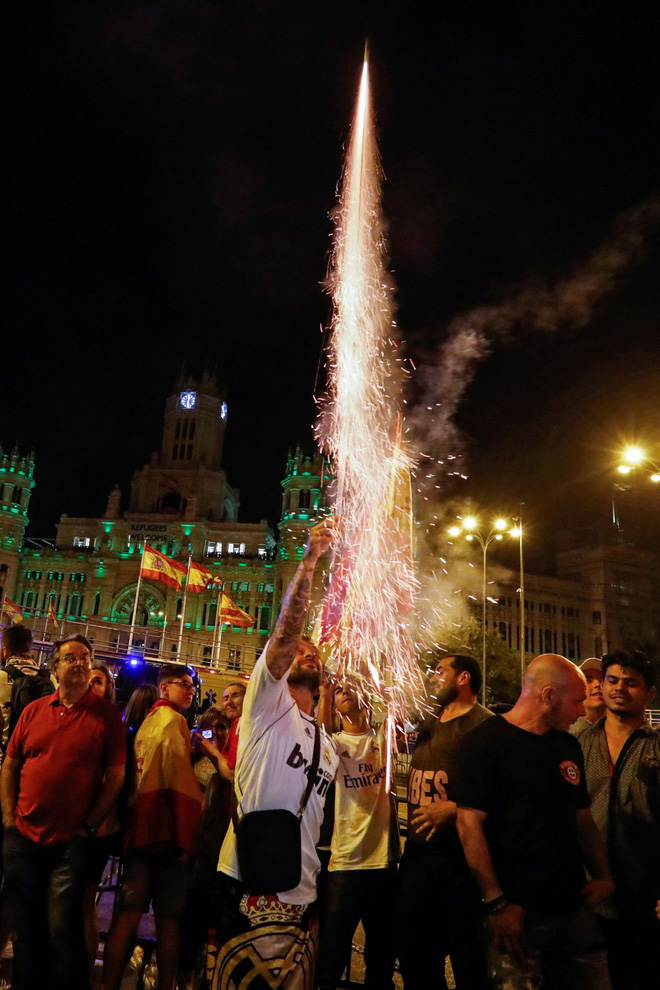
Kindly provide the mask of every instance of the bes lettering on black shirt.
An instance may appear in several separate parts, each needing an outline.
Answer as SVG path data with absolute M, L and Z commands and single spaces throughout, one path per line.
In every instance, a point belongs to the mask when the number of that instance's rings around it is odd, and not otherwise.
M 476 703 L 470 711 L 456 718 L 443 722 L 437 718 L 429 717 L 420 730 L 418 742 L 412 756 L 408 782 L 408 826 L 407 843 L 431 851 L 445 853 L 449 856 L 462 858 L 462 852 L 453 820 L 437 830 L 431 838 L 427 840 L 427 832 L 418 833 L 411 822 L 417 808 L 439 801 L 455 801 L 452 791 L 454 780 L 456 754 L 460 740 L 484 720 L 490 718 L 492 713 Z
M 478 728 L 462 741 L 459 751 L 455 798 L 460 806 L 485 812 L 484 832 L 499 882 L 508 900 L 545 916 L 562 917 L 577 909 L 583 903 L 580 891 L 586 880 L 578 843 L 577 811 L 589 807 L 581 746 L 569 733 L 553 730 L 540 736 L 514 726 L 501 716 L 497 716 Z

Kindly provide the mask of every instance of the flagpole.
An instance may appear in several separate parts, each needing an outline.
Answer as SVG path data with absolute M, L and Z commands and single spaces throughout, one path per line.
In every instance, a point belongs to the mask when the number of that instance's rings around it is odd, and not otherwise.
M 159 652 L 159 659 L 162 658 L 163 649 L 168 622 L 167 619 L 167 594 L 165 597 L 165 606 L 163 614 L 164 618 L 161 636 Z
M 138 579 L 136 587 L 136 592 L 133 610 L 131 620 L 131 625 L 128 642 L 127 653 L 129 653 L 132 647 L 134 635 L 135 624 L 136 620 L 139 596 L 141 585 L 142 572 L 146 547 L 147 543 L 145 538 L 142 549 Z
M 219 660 L 219 648 L 222 630 L 222 604 L 223 586 L 221 585 L 218 592 L 216 612 L 214 632 L 213 642 L 212 657 L 213 661 Z
M 192 555 L 191 551 L 189 555 L 186 579 L 186 584 L 182 606 L 177 652 L 177 659 L 180 661 L 186 609 L 188 591 L 188 587 L 191 567 Z
M 218 640 L 217 643 L 217 658 L 219 664 L 220 658 L 222 635 L 223 624 L 222 621 L 222 615 L 220 619 Z

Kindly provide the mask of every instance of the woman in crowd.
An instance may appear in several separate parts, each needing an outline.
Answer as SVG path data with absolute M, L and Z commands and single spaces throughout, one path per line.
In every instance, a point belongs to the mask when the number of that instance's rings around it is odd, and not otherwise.
M 90 974 L 93 972 L 99 941 L 99 930 L 96 901 L 98 891 L 108 859 L 121 854 L 121 841 L 120 822 L 116 805 L 88 843 L 87 854 L 86 881 L 83 902 L 85 937 Z M 115 703 L 115 693 L 114 678 L 109 668 L 103 663 L 94 663 L 91 672 L 90 688 L 98 695 L 111 703 Z

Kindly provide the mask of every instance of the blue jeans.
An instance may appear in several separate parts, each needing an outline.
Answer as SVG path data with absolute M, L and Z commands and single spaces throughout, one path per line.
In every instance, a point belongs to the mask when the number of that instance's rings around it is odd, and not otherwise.
M 17 990 L 89 990 L 82 910 L 87 839 L 81 836 L 64 845 L 41 845 L 26 838 L 15 827 L 4 831 L 3 850 L 7 896 L 13 917 L 14 931 L 14 974 L 13 987 Z

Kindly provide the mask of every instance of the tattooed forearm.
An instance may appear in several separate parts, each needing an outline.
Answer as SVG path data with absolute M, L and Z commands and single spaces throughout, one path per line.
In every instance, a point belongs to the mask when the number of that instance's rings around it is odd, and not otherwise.
M 293 661 L 302 633 L 310 598 L 311 584 L 315 562 L 303 558 L 286 593 L 274 632 L 268 647 L 267 664 L 272 675 L 279 679 L 287 673 Z
M 332 543 L 335 528 L 334 519 L 327 517 L 312 527 L 306 549 L 292 581 L 287 590 L 274 632 L 268 644 L 266 660 L 269 671 L 275 678 L 280 679 L 287 673 L 293 662 L 300 640 L 310 599 L 312 580 L 319 557 L 328 550 Z

